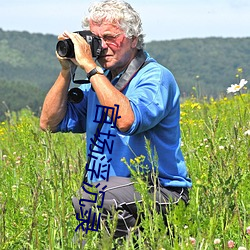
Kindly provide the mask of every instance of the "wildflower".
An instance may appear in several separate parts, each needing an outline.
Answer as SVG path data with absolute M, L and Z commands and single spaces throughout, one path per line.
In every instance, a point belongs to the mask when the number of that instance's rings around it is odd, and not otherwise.
M 201 107 L 199 103 L 192 103 L 191 106 L 192 109 L 201 109 Z
M 240 67 L 237 69 L 238 73 L 243 73 L 243 68 Z
M 189 238 L 192 245 L 195 245 L 196 243 L 196 239 L 192 237 Z
M 141 163 L 140 158 L 141 157 L 136 157 L 135 160 L 136 163 L 139 164 Z
M 246 136 L 250 136 L 250 130 L 248 130 L 244 132 L 245 137 Z
M 246 247 L 241 246 L 237 249 L 240 250 L 247 250 Z
M 228 243 L 228 248 L 234 248 L 235 244 L 233 240 L 229 240 Z
M 48 214 L 47 213 L 43 213 L 42 216 L 45 222 L 46 221 L 48 220 Z
M 227 93 L 234 93 L 239 91 L 245 86 L 248 81 L 244 80 L 246 79 L 241 79 L 240 83 L 238 84 L 231 84 L 231 86 L 227 88 Z
M 218 238 L 217 238 L 215 239 L 214 240 L 214 244 L 220 244 L 221 242 L 222 241 Z
M 135 161 L 132 159 L 130 159 L 130 163 L 131 165 L 135 165 Z
M 25 210 L 24 207 L 21 207 L 20 209 L 20 213 L 23 214 Z
M 220 145 L 222 146 L 219 146 L 219 150 L 224 150 L 224 146 Z
M 196 183 L 197 185 L 201 185 L 203 183 L 199 180 L 197 180 Z
M 13 185 L 12 187 L 12 191 L 15 192 L 17 189 L 17 185 Z
M 246 229 L 246 232 L 249 236 L 250 234 L 250 227 L 249 225 Z

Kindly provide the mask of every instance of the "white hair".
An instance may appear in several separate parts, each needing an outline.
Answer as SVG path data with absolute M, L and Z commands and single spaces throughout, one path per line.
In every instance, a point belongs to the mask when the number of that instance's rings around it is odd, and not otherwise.
M 142 24 L 141 19 L 138 13 L 132 8 L 130 4 L 124 1 L 118 0 L 105 0 L 103 1 L 94 3 L 89 9 L 89 15 L 84 18 L 82 24 L 83 28 L 89 28 L 90 19 L 91 20 L 96 23 L 101 24 L 104 19 L 109 22 L 117 24 L 125 33 L 126 37 L 131 38 L 136 37 L 138 38 L 137 49 L 143 49 L 144 45 L 144 36 L 142 33 Z

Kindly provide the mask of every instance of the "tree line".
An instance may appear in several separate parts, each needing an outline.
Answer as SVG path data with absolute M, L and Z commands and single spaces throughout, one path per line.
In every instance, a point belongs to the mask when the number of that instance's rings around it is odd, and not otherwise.
M 153 41 L 145 45 L 146 51 L 160 63 L 167 67 L 174 75 L 178 83 L 183 98 L 193 95 L 198 97 L 207 96 L 212 96 L 216 98 L 226 93 L 226 88 L 232 84 L 238 82 L 240 78 L 250 79 L 250 38 L 227 38 L 211 37 L 200 39 L 196 38 L 160 41 Z M 60 69 L 60 65 L 57 61 L 55 54 L 55 47 L 58 39 L 54 35 L 13 31 L 0 30 L 0 120 L 4 119 L 5 113 L 8 109 L 11 111 L 17 111 L 28 106 L 38 115 L 44 98 L 46 93 L 55 80 Z

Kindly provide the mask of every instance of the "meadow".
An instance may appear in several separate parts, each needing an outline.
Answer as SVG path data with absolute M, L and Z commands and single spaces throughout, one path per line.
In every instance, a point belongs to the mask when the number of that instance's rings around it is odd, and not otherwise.
M 181 204 L 170 209 L 167 216 L 168 226 L 164 225 L 162 215 L 157 214 L 154 209 L 154 203 L 147 195 L 146 185 L 141 181 L 140 176 L 134 173 L 134 177 L 139 181 L 138 189 L 143 195 L 144 201 L 139 208 L 144 215 L 141 222 L 142 229 L 136 234 L 132 232 L 126 240 L 115 241 L 102 229 L 98 232 L 88 232 L 88 241 L 85 249 L 104 249 L 111 250 L 115 245 L 117 249 L 147 249 L 158 250 L 181 249 L 250 249 L 250 100 L 250 94 L 237 92 L 215 100 L 211 98 L 191 98 L 186 100 L 181 105 L 182 148 L 193 183 L 193 187 L 190 191 L 190 203 L 186 208 Z M 39 120 L 28 108 L 16 113 L 7 112 L 5 121 L 0 123 L 0 249 L 12 250 L 17 249 L 48 249 L 52 250 L 61 249 L 80 249 L 75 236 L 75 228 L 79 223 L 76 219 L 71 202 L 71 198 L 80 187 L 82 176 L 86 161 L 85 156 L 85 142 L 84 135 L 78 134 L 52 134 L 39 131 Z M 139 156 L 127 164 L 134 166 L 143 166 L 143 156 Z M 115 225 L 110 222 L 111 234 Z

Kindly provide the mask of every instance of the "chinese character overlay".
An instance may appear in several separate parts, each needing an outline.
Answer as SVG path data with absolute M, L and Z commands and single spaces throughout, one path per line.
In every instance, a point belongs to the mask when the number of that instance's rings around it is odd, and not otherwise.
M 96 206 L 98 208 L 102 208 L 105 195 L 105 191 L 100 191 L 96 193 L 94 192 L 90 192 L 90 191 L 86 189 L 84 185 L 86 185 L 92 188 L 94 186 L 88 183 L 84 182 L 82 187 L 83 191 L 90 195 L 94 196 L 94 199 L 81 199 L 79 200 L 80 210 L 80 215 L 78 212 L 76 215 L 76 219 L 81 223 L 76 227 L 75 231 L 76 231 L 80 228 L 87 234 L 89 230 L 94 231 L 98 231 L 100 224 L 101 213 L 93 212 L 91 207 L 89 210 L 84 210 L 85 205 L 84 202 L 90 202 L 96 204 L 97 204 L 98 196 L 99 198 L 101 194 L 101 204 Z M 106 185 L 101 189 L 103 190 L 108 186 Z M 99 182 L 95 187 L 97 188 L 100 184 Z
M 103 124 L 110 124 L 112 128 L 116 128 L 116 120 L 122 117 L 118 116 L 119 105 L 115 104 L 114 107 L 103 106 L 101 105 L 96 105 L 96 110 L 95 117 L 93 121 L 94 122 L 99 124 L 94 135 L 94 138 L 90 139 L 91 143 L 89 147 L 89 155 L 88 153 L 89 160 L 86 166 L 86 170 L 89 177 L 92 182 L 93 178 L 106 180 L 108 183 L 109 179 L 110 167 L 110 163 L 112 159 L 109 155 L 111 156 L 113 150 L 114 142 L 111 138 L 117 136 L 114 134 L 112 134 L 110 130 L 101 132 L 101 128 Z M 97 208 L 102 209 L 105 195 L 104 189 L 108 186 L 106 184 L 101 190 L 103 191 L 91 192 L 85 188 L 85 185 L 91 188 L 100 186 L 100 182 L 94 186 L 84 181 L 83 180 L 82 187 L 83 191 L 87 194 L 91 195 L 92 199 L 79 199 L 80 213 L 76 213 L 76 218 L 80 223 L 75 230 L 76 231 L 80 228 L 87 234 L 89 230 L 94 231 L 98 231 L 100 225 L 101 213 L 93 212 L 92 207 L 87 210 L 85 206 L 86 202 L 92 203 Z M 102 200 L 98 206 L 98 197 Z M 108 118 L 108 113 L 110 113 L 110 121 Z M 89 163 L 92 161 L 92 165 L 91 168 Z M 102 139 L 99 137 L 102 136 Z
M 111 125 L 111 128 L 115 128 L 116 127 L 116 123 L 117 119 L 121 118 L 121 116 L 118 116 L 119 106 L 120 105 L 115 104 L 114 107 L 103 106 L 101 105 L 97 105 L 96 104 L 97 108 L 94 121 L 92 122 L 99 123 L 103 123 L 112 124 L 113 122 L 113 125 Z M 111 111 L 110 120 L 109 122 L 108 118 L 108 111 Z M 98 117 L 99 111 L 101 108 L 101 117 Z M 116 113 L 115 111 L 115 106 L 116 108 Z

